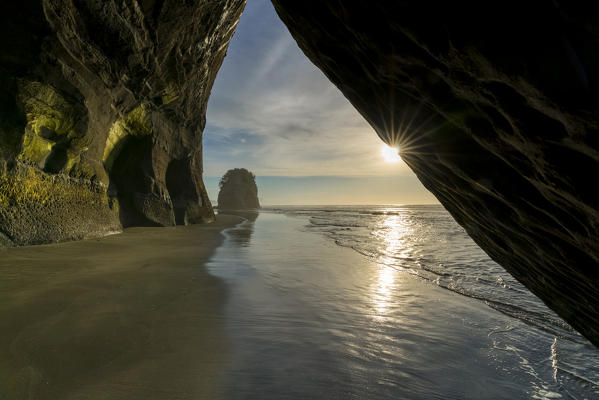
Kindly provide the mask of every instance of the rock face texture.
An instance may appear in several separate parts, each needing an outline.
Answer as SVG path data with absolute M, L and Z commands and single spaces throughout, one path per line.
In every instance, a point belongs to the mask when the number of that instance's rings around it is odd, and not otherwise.
M 219 184 L 220 190 L 218 196 L 218 208 L 221 210 L 225 209 L 233 210 L 260 209 L 258 195 L 258 191 L 255 179 L 255 175 L 246 169 L 242 168 L 236 168 L 228 171 L 221 179 Z
M 599 170 L 599 19 L 589 3 L 559 1 L 549 2 L 531 1 L 457 2 L 386 0 L 363 1 L 351 0 L 315 1 L 273 0 L 276 10 L 304 52 L 344 94 L 387 143 L 400 146 L 400 154 L 424 184 L 487 253 L 594 344 L 599 346 L 599 198 L 596 194 L 596 176 Z
M 0 246 L 52 242 L 99 235 L 131 225 L 168 225 L 212 221 L 213 213 L 202 182 L 202 136 L 209 93 L 246 0 L 193 1 L 158 0 L 21 0 L 1 2 L 0 11 Z

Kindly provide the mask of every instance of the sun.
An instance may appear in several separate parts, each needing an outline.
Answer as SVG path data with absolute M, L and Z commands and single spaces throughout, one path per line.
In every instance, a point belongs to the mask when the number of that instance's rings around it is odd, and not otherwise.
M 396 147 L 391 147 L 387 145 L 383 145 L 382 152 L 381 150 L 382 155 L 386 162 L 393 163 L 400 162 L 401 158 L 399 154 L 399 149 Z

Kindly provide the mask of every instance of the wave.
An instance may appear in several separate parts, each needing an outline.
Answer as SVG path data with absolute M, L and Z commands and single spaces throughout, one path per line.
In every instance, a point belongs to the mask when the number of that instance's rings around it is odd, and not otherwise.
M 435 216 L 416 216 L 419 222 L 433 229 L 429 232 L 412 232 L 413 237 L 425 236 L 441 230 L 449 242 L 444 244 L 440 243 L 436 237 L 424 238 L 430 242 L 425 250 L 434 257 L 428 257 L 424 254 L 411 256 L 377 248 L 376 237 L 372 233 L 382 218 L 391 215 L 402 215 L 406 212 L 396 211 L 353 209 L 334 209 L 330 210 L 320 209 L 312 209 L 292 210 L 295 215 L 299 210 L 309 216 L 309 227 L 314 228 L 332 239 L 336 245 L 349 248 L 366 257 L 380 263 L 383 259 L 388 261 L 381 263 L 388 267 L 403 271 L 435 284 L 441 288 L 483 302 L 493 309 L 559 338 L 577 343 L 585 343 L 585 339 L 566 323 L 548 309 L 544 310 L 544 305 L 525 288 L 506 274 L 497 275 L 502 273 L 498 266 L 483 253 L 470 254 L 471 249 L 479 249 L 471 245 L 469 237 L 465 233 L 452 219 Z M 468 257 L 470 262 L 458 262 L 448 259 L 441 263 L 435 261 L 439 252 L 448 257 L 462 258 Z M 534 309 L 528 309 L 513 304 L 508 300 L 515 296 L 528 304 L 532 304 Z M 371 228 L 371 234 L 366 236 L 356 233 L 358 228 Z M 329 212 L 326 217 L 319 213 Z M 360 218 L 360 223 L 355 221 Z

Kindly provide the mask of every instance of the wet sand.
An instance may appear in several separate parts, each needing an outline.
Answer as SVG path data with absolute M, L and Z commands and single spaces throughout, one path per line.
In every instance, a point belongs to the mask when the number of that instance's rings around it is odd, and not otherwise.
M 213 398 L 222 373 L 227 351 L 223 315 L 225 292 L 223 284 L 202 267 L 222 241 L 221 231 L 240 222 L 241 217 L 221 215 L 214 224 L 164 228 L 132 228 L 121 234 L 100 239 L 60 244 L 6 249 L 0 250 L 0 399 L 167 399 L 171 400 Z

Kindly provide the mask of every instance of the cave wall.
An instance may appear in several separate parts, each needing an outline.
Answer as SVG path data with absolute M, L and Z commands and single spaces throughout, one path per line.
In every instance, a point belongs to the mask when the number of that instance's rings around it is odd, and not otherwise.
M 362 1 L 352 0 L 315 1 L 272 0 L 278 13 L 305 54 L 319 67 L 367 120 L 384 142 L 400 146 L 400 155 L 470 236 L 494 259 L 587 338 L 599 346 L 599 202 L 596 192 L 596 175 L 599 170 L 599 99 L 597 87 L 599 76 L 599 17 L 590 3 L 558 1 L 550 2 L 533 1 L 455 2 L 387 0 Z
M 209 221 L 215 218 L 202 181 L 202 138 L 208 96 L 246 0 L 196 1 L 161 0 L 20 0 L 0 4 L 0 166 L 0 246 L 45 243 L 100 235 L 132 225 L 169 225 Z M 174 165 L 181 176 L 167 180 L 168 171 Z

